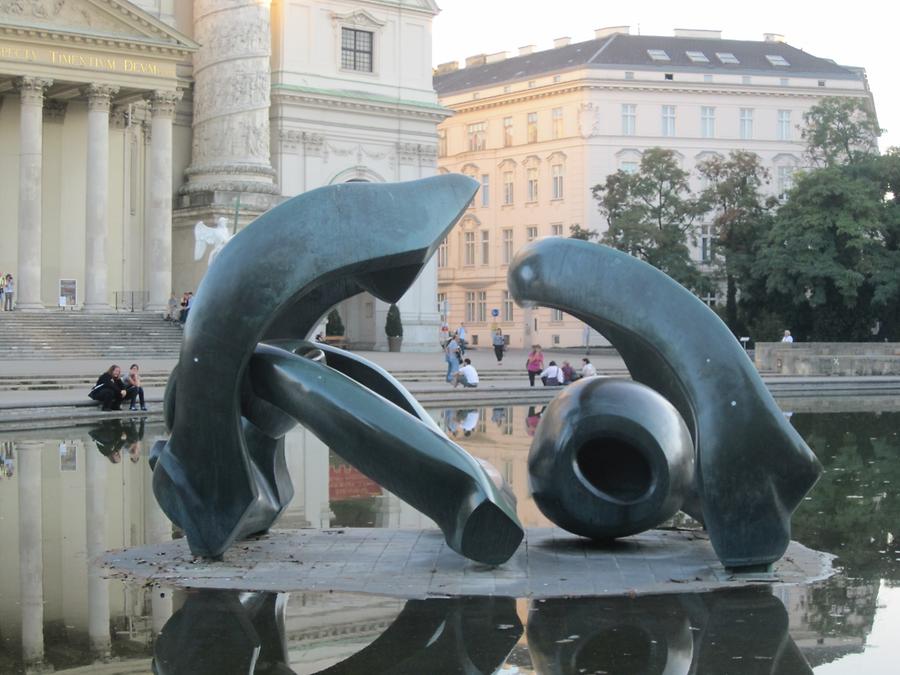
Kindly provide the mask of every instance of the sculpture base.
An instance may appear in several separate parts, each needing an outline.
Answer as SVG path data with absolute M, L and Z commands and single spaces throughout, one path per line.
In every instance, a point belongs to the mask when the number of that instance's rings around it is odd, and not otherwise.
M 540 598 L 586 596 L 610 596 L 697 592 L 743 587 L 758 581 L 754 578 L 731 574 L 719 563 L 706 535 L 700 531 L 654 530 L 606 544 L 599 544 L 555 528 L 530 528 L 516 554 L 504 565 L 493 567 L 467 561 L 447 547 L 439 530 L 346 529 L 318 530 L 274 530 L 265 535 L 234 545 L 219 562 L 192 558 L 184 539 L 162 544 L 109 552 L 99 560 L 112 576 L 182 587 L 287 592 L 292 591 L 350 592 L 408 598 L 497 595 Z M 811 583 L 831 576 L 833 557 L 792 542 L 783 558 L 775 564 L 767 583 L 789 585 Z

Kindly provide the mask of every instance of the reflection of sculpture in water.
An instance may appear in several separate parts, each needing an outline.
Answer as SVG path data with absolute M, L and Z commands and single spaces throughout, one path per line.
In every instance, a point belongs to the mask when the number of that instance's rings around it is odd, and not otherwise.
M 762 675 L 811 675 L 812 670 L 790 636 L 788 616 L 783 604 L 764 587 L 737 591 L 701 594 L 606 598 L 568 598 L 548 599 L 532 606 L 527 625 L 527 639 L 535 672 L 548 675 L 603 672 L 648 675 L 680 675 L 735 672 L 740 663 L 740 671 Z
M 216 227 L 207 227 L 203 221 L 199 221 L 195 224 L 194 231 L 195 242 L 194 257 L 194 261 L 199 261 L 203 256 L 208 245 L 212 247 L 209 256 L 207 266 L 212 266 L 214 260 L 217 255 L 230 240 L 233 236 L 228 227 L 226 218 L 219 217 L 216 222 Z
M 392 624 L 373 642 L 357 653 L 332 666 L 319 671 L 319 675 L 394 674 L 446 673 L 491 674 L 502 666 L 523 632 L 516 610 L 515 599 L 500 597 L 466 597 L 450 599 L 409 600 Z M 184 605 L 165 625 L 154 647 L 153 670 L 158 675 L 181 673 L 195 675 L 233 673 L 285 675 L 290 673 L 285 627 L 286 594 L 202 590 L 190 592 Z M 291 642 L 302 649 L 303 643 Z M 328 630 L 327 620 L 322 630 Z
M 123 451 L 128 454 L 130 460 L 135 463 L 140 460 L 142 447 L 141 442 L 144 436 L 145 424 L 145 418 L 137 419 L 106 419 L 87 431 L 97 448 L 111 463 L 116 464 L 121 463 L 123 456 Z

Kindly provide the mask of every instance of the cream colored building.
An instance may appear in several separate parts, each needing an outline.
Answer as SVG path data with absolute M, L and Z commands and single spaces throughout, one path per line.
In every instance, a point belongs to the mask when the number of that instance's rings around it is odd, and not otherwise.
M 207 260 L 194 261 L 194 224 L 201 219 L 209 225 L 222 215 L 239 228 L 288 197 L 324 185 L 355 180 L 392 182 L 434 175 L 436 168 L 436 125 L 450 113 L 439 105 L 431 81 L 431 21 L 439 10 L 433 0 L 77 0 L 26 0 L 0 3 L 0 160 L 0 270 L 17 276 L 17 309 L 38 311 L 59 306 L 61 295 L 70 308 L 103 312 L 133 302 L 138 309 L 162 311 L 171 294 L 198 288 Z M 400 302 L 407 350 L 436 350 L 439 317 L 434 305 L 436 274 L 434 263 Z M 341 309 L 350 341 L 360 347 L 387 348 L 383 329 L 387 306 L 367 295 L 344 302 Z
M 841 66 L 790 46 L 778 35 L 766 35 L 764 42 L 723 40 L 718 31 L 678 30 L 674 37 L 630 36 L 627 26 L 596 30 L 595 39 L 575 44 L 561 37 L 552 49 L 539 52 L 524 46 L 516 57 L 503 53 L 472 56 L 462 68 L 454 62 L 437 67 L 434 81 L 441 103 L 456 113 L 440 125 L 440 170 L 466 173 L 483 184 L 479 195 L 439 252 L 439 307 L 447 307 L 450 328 L 465 321 L 471 339 L 490 345 L 490 329 L 496 325 L 508 335 L 513 346 L 572 346 L 585 344 L 584 324 L 547 307 L 531 310 L 515 306 L 507 295 L 506 268 L 516 250 L 534 238 L 557 235 L 569 236 L 573 224 L 603 233 L 607 226 L 590 189 L 616 170 L 637 171 L 643 151 L 655 146 L 674 150 L 686 171 L 713 154 L 726 155 L 736 148 L 756 152 L 772 175 L 769 189 L 775 194 L 785 193 L 804 160 L 800 126 L 805 111 L 826 96 L 855 96 L 874 104 L 862 69 Z M 698 265 L 707 259 L 711 237 L 708 220 L 697 225 L 695 255 Z M 603 344 L 602 338 L 593 332 L 590 344 Z M 694 175 L 693 188 L 702 187 Z

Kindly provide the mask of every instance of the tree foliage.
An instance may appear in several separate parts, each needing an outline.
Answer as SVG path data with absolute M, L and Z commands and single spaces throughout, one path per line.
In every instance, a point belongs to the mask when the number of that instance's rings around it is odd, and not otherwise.
M 388 337 L 403 337 L 403 329 L 400 311 L 396 304 L 390 304 L 386 317 L 385 332 Z
M 827 97 L 804 114 L 804 127 L 802 136 L 807 145 L 807 156 L 813 166 L 826 167 L 859 163 L 877 154 L 876 142 L 882 131 L 879 127 L 874 113 L 864 99 L 841 97 Z
M 719 277 L 726 281 L 726 298 L 725 321 L 734 332 L 746 333 L 746 324 L 738 319 L 738 292 L 746 304 L 754 297 L 751 271 L 758 244 L 770 226 L 772 201 L 763 195 L 762 190 L 769 180 L 769 173 L 763 166 L 758 155 L 747 151 L 732 151 L 727 158 L 717 155 L 700 163 L 697 168 L 707 185 L 701 196 L 702 203 L 714 214 L 712 226 L 715 237 L 711 253 L 711 261 Z
M 340 315 L 336 308 L 333 308 L 328 315 L 326 325 L 326 336 L 344 336 L 345 329 Z
M 602 238 L 603 243 L 628 253 L 655 266 L 689 289 L 697 291 L 703 287 L 703 277 L 691 261 L 687 237 L 693 236 L 694 220 L 705 210 L 700 200 L 692 196 L 689 185 L 689 174 L 680 167 L 673 151 L 660 148 L 652 148 L 643 153 L 639 170 L 634 174 L 620 171 L 607 176 L 605 183 L 594 186 L 592 192 L 610 226 Z

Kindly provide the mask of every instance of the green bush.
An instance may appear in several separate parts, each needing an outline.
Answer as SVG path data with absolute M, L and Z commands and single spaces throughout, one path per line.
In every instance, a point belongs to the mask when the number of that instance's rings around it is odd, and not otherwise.
M 385 332 L 388 337 L 403 337 L 403 330 L 400 312 L 398 307 L 394 304 L 391 304 L 387 314 L 385 326 Z
M 326 336 L 343 336 L 345 332 L 345 328 L 341 319 L 340 315 L 336 309 L 332 309 L 328 315 L 326 327 Z

